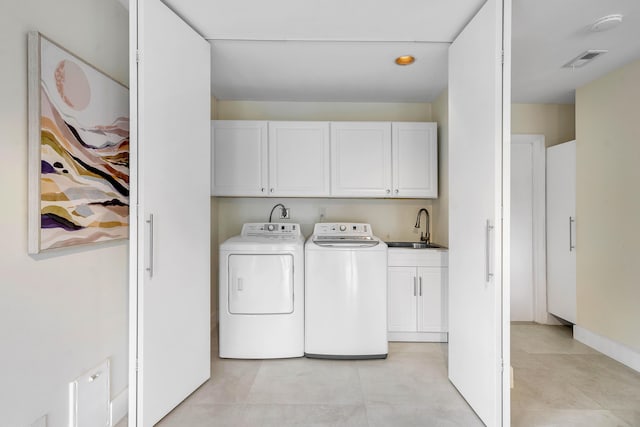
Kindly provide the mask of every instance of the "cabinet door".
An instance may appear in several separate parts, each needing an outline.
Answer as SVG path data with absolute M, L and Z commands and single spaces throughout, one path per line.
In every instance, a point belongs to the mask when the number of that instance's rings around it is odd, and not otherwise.
M 446 298 L 447 274 L 447 268 L 425 267 L 420 267 L 418 270 L 418 331 L 423 332 L 447 332 L 447 302 Z
M 218 196 L 267 196 L 267 121 L 214 121 L 212 127 L 212 137 L 213 141 L 212 160 L 213 169 L 212 174 L 212 194 Z
M 392 149 L 393 197 L 418 198 L 436 198 L 438 188 L 437 123 L 392 123 Z
M 269 122 L 269 196 L 328 196 L 330 193 L 329 122 Z
M 547 287 L 548 311 L 553 314 L 572 323 L 576 322 L 576 267 L 575 234 L 576 179 L 576 141 L 566 143 L 547 148 Z
M 391 124 L 375 122 L 331 122 L 331 195 L 336 196 L 361 197 L 391 197 Z
M 416 267 L 388 267 L 388 332 L 413 332 L 417 331 L 416 309 L 417 282 Z

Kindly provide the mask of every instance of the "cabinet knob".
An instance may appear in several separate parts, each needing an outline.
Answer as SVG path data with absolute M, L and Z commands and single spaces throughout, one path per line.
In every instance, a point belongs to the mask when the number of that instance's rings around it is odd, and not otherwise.
M 399 192 L 399 191 L 397 188 L 395 191 L 395 194 L 398 194 Z
M 263 194 L 265 190 L 264 186 L 262 189 L 261 187 L 261 192 L 263 192 Z
M 271 188 L 270 191 L 272 194 L 274 192 L 274 188 Z
M 388 195 L 390 193 L 390 189 L 387 189 L 386 192 Z

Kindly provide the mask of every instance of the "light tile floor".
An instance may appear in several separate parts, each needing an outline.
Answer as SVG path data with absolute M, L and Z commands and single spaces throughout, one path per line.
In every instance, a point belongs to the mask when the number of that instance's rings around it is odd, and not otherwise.
M 512 426 L 587 426 L 591 427 L 610 426 L 640 426 L 640 374 L 633 370 L 572 339 L 571 328 L 562 326 L 547 326 L 531 324 L 511 324 L 511 355 L 514 372 L 514 387 L 512 391 Z
M 184 426 L 431 426 L 482 426 L 481 422 L 448 380 L 446 366 L 446 344 L 426 343 L 390 343 L 389 357 L 385 360 L 354 361 L 321 360 L 304 358 L 254 361 L 221 359 L 217 357 L 217 339 L 212 339 L 212 374 L 209 380 L 158 424 L 163 427 Z
M 364 361 L 331 361 L 308 359 L 293 359 L 257 361 L 218 359 L 217 354 L 217 339 L 212 337 L 212 377 L 158 424 L 162 427 L 242 426 L 482 426 L 481 422 L 446 378 L 446 344 L 416 343 L 391 343 L 388 360 Z M 513 324 L 511 336 L 515 386 L 512 390 L 512 423 L 513 427 L 536 426 L 640 426 L 640 374 L 572 339 L 570 327 Z M 127 426 L 124 420 L 118 427 Z

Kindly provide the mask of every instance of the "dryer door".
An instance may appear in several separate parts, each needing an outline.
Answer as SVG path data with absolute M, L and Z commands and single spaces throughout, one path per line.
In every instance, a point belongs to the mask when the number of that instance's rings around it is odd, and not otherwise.
M 294 285 L 293 278 L 293 254 L 233 254 L 229 256 L 228 289 L 228 305 L 230 314 L 289 314 L 293 312 L 293 289 Z

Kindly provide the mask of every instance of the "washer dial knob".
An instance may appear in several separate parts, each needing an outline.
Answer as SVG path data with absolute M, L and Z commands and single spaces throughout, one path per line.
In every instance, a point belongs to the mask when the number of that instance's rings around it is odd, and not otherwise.
M 275 230 L 275 226 L 272 224 L 268 224 L 267 226 L 267 230 L 269 231 L 273 231 Z
M 341 230 L 339 231 L 346 231 L 346 226 L 344 225 L 340 225 L 339 229 Z

